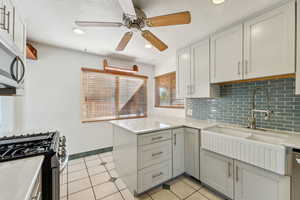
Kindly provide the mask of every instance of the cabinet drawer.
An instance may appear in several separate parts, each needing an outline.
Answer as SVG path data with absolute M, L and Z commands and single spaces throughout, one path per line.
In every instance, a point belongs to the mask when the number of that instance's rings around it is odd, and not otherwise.
M 143 146 L 140 146 L 138 150 L 138 169 L 142 169 L 149 166 L 160 163 L 163 161 L 170 160 L 172 157 L 172 147 L 171 140 L 168 140 L 161 142 Z
M 141 193 L 170 179 L 171 179 L 172 173 L 172 161 L 170 160 L 159 164 L 155 165 L 144 169 L 138 172 L 138 193 Z
M 152 133 L 139 136 L 138 137 L 138 145 L 145 145 L 154 143 L 162 141 L 171 139 L 171 130 L 167 130 L 165 131 L 161 131 Z

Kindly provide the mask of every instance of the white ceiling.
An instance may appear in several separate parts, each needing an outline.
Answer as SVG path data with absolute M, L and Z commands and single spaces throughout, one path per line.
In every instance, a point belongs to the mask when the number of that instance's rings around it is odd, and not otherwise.
M 210 0 L 134 0 L 135 5 L 143 9 L 149 17 L 187 10 L 191 11 L 192 17 L 192 23 L 188 25 L 184 25 L 154 28 L 148 28 L 170 47 L 165 52 L 160 52 L 153 48 L 148 50 L 144 47 L 146 43 L 144 39 L 137 33 L 123 52 L 119 53 L 114 50 L 122 36 L 126 32 L 126 28 L 85 28 L 86 35 L 77 35 L 73 33 L 74 23 L 75 20 L 91 20 L 114 21 L 121 22 L 122 16 L 122 11 L 117 0 L 16 0 L 25 18 L 27 25 L 29 39 L 35 41 L 73 49 L 82 50 L 87 49 L 88 52 L 95 53 L 101 55 L 122 58 L 153 64 L 158 64 L 169 57 L 174 55 L 177 49 L 206 36 L 210 33 L 222 27 L 230 24 L 255 12 L 280 1 L 281 0 L 228 0 L 225 4 L 216 6 L 212 4 Z

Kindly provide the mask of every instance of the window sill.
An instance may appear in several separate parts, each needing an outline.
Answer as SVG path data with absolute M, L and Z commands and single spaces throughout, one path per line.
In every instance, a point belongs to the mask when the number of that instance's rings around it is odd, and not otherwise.
M 146 115 L 144 116 L 139 116 L 122 118 L 118 118 L 104 119 L 95 119 L 97 118 L 93 119 L 81 120 L 81 123 L 86 123 L 101 122 L 105 122 L 117 120 L 121 120 L 132 119 L 136 119 L 145 118 L 148 116 Z
M 182 106 L 155 106 L 155 108 L 162 108 L 175 109 L 183 109 L 186 107 Z

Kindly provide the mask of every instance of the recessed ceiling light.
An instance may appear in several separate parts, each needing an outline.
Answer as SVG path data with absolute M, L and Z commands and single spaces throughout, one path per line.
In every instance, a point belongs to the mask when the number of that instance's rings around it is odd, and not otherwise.
M 226 1 L 224 0 L 212 0 L 213 3 L 217 5 L 220 4 L 224 3 Z
M 86 33 L 84 31 L 78 28 L 73 28 L 73 32 L 76 34 L 81 34 L 79 35 Z
M 151 47 L 152 49 L 152 45 L 150 44 L 146 44 L 145 47 L 146 48 L 150 49 Z

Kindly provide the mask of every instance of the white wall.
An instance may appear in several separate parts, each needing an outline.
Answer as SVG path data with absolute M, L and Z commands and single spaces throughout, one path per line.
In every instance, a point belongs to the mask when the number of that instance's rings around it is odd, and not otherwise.
M 28 61 L 25 87 L 25 91 L 23 111 L 23 127 L 25 130 L 36 129 L 56 129 L 66 136 L 69 150 L 71 154 L 112 146 L 112 126 L 107 122 L 81 123 L 80 118 L 80 77 L 81 67 L 95 68 L 102 69 L 102 57 L 85 53 L 39 44 L 34 44 L 38 51 L 39 60 L 35 61 Z M 139 63 L 134 63 L 140 65 L 140 74 L 149 76 L 148 85 L 148 109 L 150 112 L 153 107 L 153 85 L 154 67 L 152 66 Z M 118 60 L 109 60 L 109 63 L 116 66 L 131 66 L 133 63 Z
M 15 101 L 15 97 L 11 97 L 1 96 L 0 99 L 0 137 L 11 135 L 15 130 L 16 124 L 16 116 Z
M 176 56 L 172 56 L 174 57 L 170 57 L 163 62 L 155 66 L 155 76 L 157 76 L 171 72 L 177 71 L 176 70 Z M 185 116 L 185 109 L 179 109 L 161 108 L 154 108 L 153 110 L 153 114 L 156 115 L 164 116 L 183 117 Z

